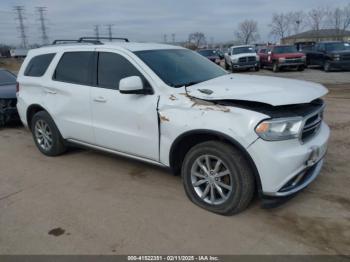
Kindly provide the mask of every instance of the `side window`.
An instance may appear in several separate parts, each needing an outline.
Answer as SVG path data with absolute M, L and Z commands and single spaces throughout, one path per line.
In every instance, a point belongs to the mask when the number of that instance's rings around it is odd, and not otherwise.
M 144 77 L 127 59 L 120 55 L 113 53 L 103 52 L 99 52 L 98 67 L 97 82 L 97 86 L 110 89 L 119 89 L 119 81 L 123 78 L 131 76 L 139 76 L 143 80 L 145 87 L 150 87 L 149 83 Z
M 266 49 L 262 49 L 261 48 L 260 53 L 265 54 L 266 53 Z
M 52 60 L 55 55 L 54 53 L 50 53 L 50 54 L 39 55 L 32 58 L 28 64 L 24 73 L 25 76 L 38 77 L 40 77 L 44 75 L 48 67 Z
M 85 85 L 92 85 L 93 75 L 94 52 L 86 51 L 79 52 L 68 52 L 64 53 L 59 62 L 56 68 L 53 78 L 54 80 L 59 81 L 70 83 Z

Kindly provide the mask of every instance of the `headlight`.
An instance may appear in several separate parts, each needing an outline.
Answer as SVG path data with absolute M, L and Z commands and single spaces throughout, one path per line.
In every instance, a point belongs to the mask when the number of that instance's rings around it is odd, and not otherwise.
M 291 118 L 284 118 L 264 120 L 256 126 L 255 131 L 258 135 L 260 137 L 265 140 L 272 141 L 284 140 L 298 138 L 300 133 L 303 121 L 302 117 L 295 117 Z
M 332 59 L 333 57 L 333 60 L 338 61 L 340 60 L 340 55 L 338 54 L 334 54 L 336 55 L 333 55 Z
M 284 58 L 279 58 L 279 62 L 283 63 L 283 61 L 284 63 L 286 59 Z
M 233 58 L 230 60 L 234 63 L 237 63 L 238 62 L 238 58 Z
M 256 59 L 256 61 L 260 61 L 260 58 L 257 54 Z

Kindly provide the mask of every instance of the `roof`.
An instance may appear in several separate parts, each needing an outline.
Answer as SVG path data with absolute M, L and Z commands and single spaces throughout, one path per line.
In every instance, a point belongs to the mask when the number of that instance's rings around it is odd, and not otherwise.
M 293 35 L 284 38 L 282 39 L 299 38 L 307 38 L 326 37 L 343 36 L 349 36 L 350 38 L 350 31 L 346 30 L 330 29 L 321 29 L 319 30 L 311 30 L 301 33 Z
M 239 45 L 237 46 L 232 46 L 229 48 L 236 48 L 249 47 L 255 47 L 252 45 Z
M 116 48 L 120 48 L 128 50 L 132 52 L 150 50 L 171 49 L 183 49 L 183 47 L 172 45 L 153 43 L 149 43 L 129 42 L 103 42 L 103 44 L 95 44 L 97 45 L 86 43 L 74 43 L 64 44 L 50 45 L 39 48 L 40 49 L 63 49 L 71 47 L 77 48 L 78 47 L 88 47 L 95 46 L 93 47 L 112 48 L 110 49 Z

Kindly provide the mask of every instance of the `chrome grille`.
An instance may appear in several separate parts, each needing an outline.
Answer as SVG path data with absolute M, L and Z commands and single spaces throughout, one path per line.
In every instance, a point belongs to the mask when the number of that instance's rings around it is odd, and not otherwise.
M 255 56 L 252 56 L 248 57 L 243 57 L 239 58 L 239 62 L 243 63 L 248 62 L 255 62 L 256 61 L 256 57 Z
M 301 138 L 302 142 L 304 142 L 312 138 L 318 131 L 321 125 L 323 119 L 323 115 L 324 107 L 322 107 L 322 108 L 306 117 L 303 128 Z

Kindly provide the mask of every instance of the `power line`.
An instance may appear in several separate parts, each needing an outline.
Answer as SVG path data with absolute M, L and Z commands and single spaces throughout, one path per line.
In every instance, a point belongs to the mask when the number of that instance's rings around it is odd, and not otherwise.
M 36 10 L 37 10 L 39 14 L 40 26 L 42 38 L 42 42 L 44 45 L 49 43 L 49 41 L 47 33 L 47 28 L 45 23 L 45 19 L 46 20 L 44 15 L 47 9 L 46 7 L 37 7 Z
M 17 13 L 17 17 L 16 18 L 19 22 L 19 26 L 18 28 L 20 33 L 20 37 L 22 42 L 21 46 L 24 48 L 27 48 L 27 38 L 25 30 L 24 21 L 25 17 L 24 16 L 24 6 L 14 6 L 13 8 L 16 13 Z

